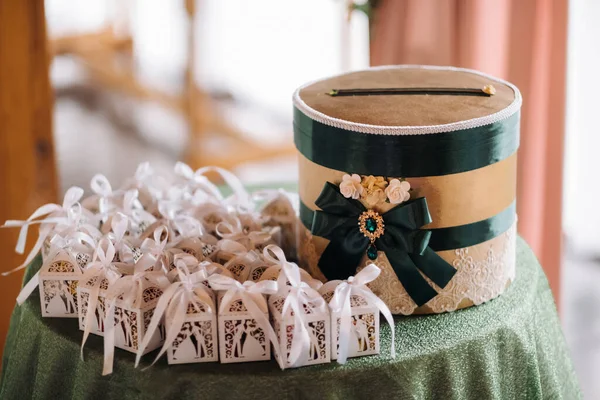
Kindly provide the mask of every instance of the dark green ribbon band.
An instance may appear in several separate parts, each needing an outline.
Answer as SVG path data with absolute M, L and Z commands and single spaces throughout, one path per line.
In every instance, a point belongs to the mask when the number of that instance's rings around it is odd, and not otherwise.
M 323 124 L 313 120 L 294 107 L 294 139 L 298 151 L 311 161 L 322 166 L 347 173 L 392 177 L 411 177 L 438 176 L 464 172 L 484 167 L 505 159 L 516 152 L 519 146 L 519 112 L 501 121 L 475 128 L 435 134 L 403 135 L 364 134 Z
M 429 247 L 435 251 L 440 251 L 456 249 L 472 246 L 490 240 L 507 231 L 516 220 L 516 206 L 514 201 L 511 205 L 498 214 L 487 219 L 469 224 L 459 226 L 443 228 L 431 229 L 431 237 L 429 241 Z M 301 201 L 300 204 L 300 218 L 306 228 L 310 230 L 313 222 L 314 211 L 310 209 Z
M 443 228 L 431 229 L 432 235 L 429 243 L 430 247 L 436 251 L 440 251 L 470 247 L 494 238 L 507 231 L 514 223 L 516 219 L 516 203 L 514 202 L 498 214 L 484 220 L 468 224 L 458 226 Z

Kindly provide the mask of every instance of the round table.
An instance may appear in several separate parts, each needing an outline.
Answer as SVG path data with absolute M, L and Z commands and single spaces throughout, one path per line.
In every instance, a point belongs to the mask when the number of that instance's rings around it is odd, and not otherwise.
M 207 363 L 169 366 L 164 358 L 148 369 L 134 368 L 134 354 L 116 349 L 114 374 L 101 377 L 103 338 L 91 335 L 86 346 L 84 363 L 80 359 L 80 343 L 82 335 L 75 319 L 42 318 L 37 290 L 22 307 L 15 307 L 4 352 L 0 397 L 5 400 L 30 398 L 39 399 L 73 398 L 82 399 L 192 398 L 197 399 L 284 399 L 293 398 L 322 399 L 500 399 L 577 399 L 581 396 L 560 326 L 553 298 L 543 271 L 526 243 L 519 238 L 517 250 L 518 263 L 516 280 L 502 296 L 485 304 L 446 314 L 395 318 L 397 357 L 390 358 L 390 329 L 382 322 L 381 355 L 351 359 L 344 366 L 336 363 L 280 371 L 275 361 L 238 364 Z M 39 258 L 28 268 L 26 280 L 41 266 Z M 154 357 L 154 352 L 144 357 L 146 367 Z

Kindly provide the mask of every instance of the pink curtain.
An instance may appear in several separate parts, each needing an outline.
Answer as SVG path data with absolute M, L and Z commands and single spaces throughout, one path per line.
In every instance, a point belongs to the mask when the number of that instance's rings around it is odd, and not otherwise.
M 561 225 L 562 213 L 563 138 L 564 134 L 566 61 L 567 0 L 380 0 L 372 18 L 371 65 L 408 64 L 452 65 L 476 69 L 507 79 L 520 87 L 524 100 L 522 114 L 518 174 L 518 196 L 519 232 L 527 240 L 542 263 L 558 304 L 559 294 L 562 239 Z

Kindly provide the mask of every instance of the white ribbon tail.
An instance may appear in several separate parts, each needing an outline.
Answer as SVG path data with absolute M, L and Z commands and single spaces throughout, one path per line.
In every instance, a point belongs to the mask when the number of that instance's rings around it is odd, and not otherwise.
M 206 172 L 215 172 L 221 175 L 226 184 L 232 189 L 233 193 L 230 199 L 234 199 L 235 204 L 250 208 L 252 201 L 250 196 L 241 182 L 234 174 L 222 168 L 212 166 L 208 166 L 199 169 L 194 173 L 197 175 L 205 175 Z
M 25 301 L 31 294 L 39 284 L 39 269 L 36 273 L 21 290 L 16 300 L 19 305 L 22 305 Z
M 81 360 L 84 361 L 84 355 L 83 353 L 84 347 L 91 330 L 92 318 L 95 316 L 102 277 L 102 275 L 98 274 L 93 286 L 90 291 L 89 296 L 89 300 L 84 321 L 84 330 L 80 352 Z
M 267 345 L 273 344 L 275 357 L 282 370 L 285 369 L 285 364 L 282 356 L 282 352 L 279 351 L 279 342 L 276 334 L 268 319 L 263 312 L 246 291 L 241 291 L 241 297 L 250 315 L 256 322 L 258 327 L 260 327 L 266 334 L 269 339 L 269 343 Z
M 173 284 L 166 289 L 160 297 L 153 314 L 153 316 L 140 346 L 136 355 L 135 365 L 136 369 L 140 360 L 154 333 L 158 328 L 161 321 L 162 317 L 166 310 L 169 303 L 181 284 Z
M 16 252 L 23 255 L 29 225 L 37 223 L 52 222 L 56 221 L 51 221 L 47 218 L 43 220 L 35 221 L 34 220 L 48 214 L 59 211 L 62 209 L 59 205 L 50 203 L 41 206 L 25 221 L 12 220 L 6 221 L 3 227 L 16 227 L 20 226 L 21 228 L 16 248 Z
M 346 363 L 348 357 L 351 331 L 352 329 L 352 318 L 350 298 L 351 292 L 350 285 L 344 282 L 340 285 L 344 285 L 340 293 L 341 300 L 343 301 L 340 314 L 339 313 L 340 322 L 338 342 L 338 350 L 337 359 L 338 363 L 342 364 Z M 337 323 L 337 313 L 331 313 L 334 315 L 332 327 Z
M 282 321 L 285 321 L 285 317 L 287 314 L 287 310 L 291 307 L 294 313 L 294 326 L 292 342 L 288 361 L 292 367 L 296 367 L 302 365 L 308 358 L 310 350 L 310 336 L 304 322 L 302 315 L 303 315 L 298 304 L 299 301 L 297 295 L 291 290 L 284 303 L 282 311 Z M 285 339 L 280 342 L 280 349 L 283 354 L 286 350 L 287 343 Z
M 143 369 L 145 370 L 151 366 L 170 348 L 178 334 L 179 334 L 183 325 L 185 321 L 186 313 L 189 299 L 187 295 L 182 294 L 180 300 L 176 302 L 174 314 L 173 318 L 169 324 L 169 328 L 166 333 L 165 338 L 165 342 L 163 346 L 150 366 Z
M 116 296 L 109 301 L 106 299 L 108 303 L 108 309 L 105 315 L 104 324 L 105 328 L 104 337 L 104 361 L 102 375 L 104 376 L 112 373 L 113 371 L 114 352 L 115 340 L 115 307 L 117 298 Z
M 2 273 L 1 276 L 7 276 L 17 271 L 21 270 L 25 268 L 30 264 L 40 251 L 47 236 L 49 232 L 47 234 L 39 236 L 37 241 L 25 260 L 22 264 L 15 268 L 11 270 Z

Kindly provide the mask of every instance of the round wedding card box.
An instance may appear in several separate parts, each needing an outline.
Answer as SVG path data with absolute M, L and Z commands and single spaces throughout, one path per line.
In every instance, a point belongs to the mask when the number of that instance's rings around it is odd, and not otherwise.
M 299 182 L 300 214 L 304 227 L 299 236 L 299 263 L 322 280 L 345 279 L 372 262 L 382 269 L 381 275 L 369 286 L 395 314 L 440 313 L 483 303 L 500 295 L 515 278 L 516 212 L 516 175 L 521 97 L 515 85 L 475 71 L 448 67 L 392 66 L 358 71 L 310 83 L 299 88 L 294 95 L 294 123 L 295 143 L 299 153 Z

